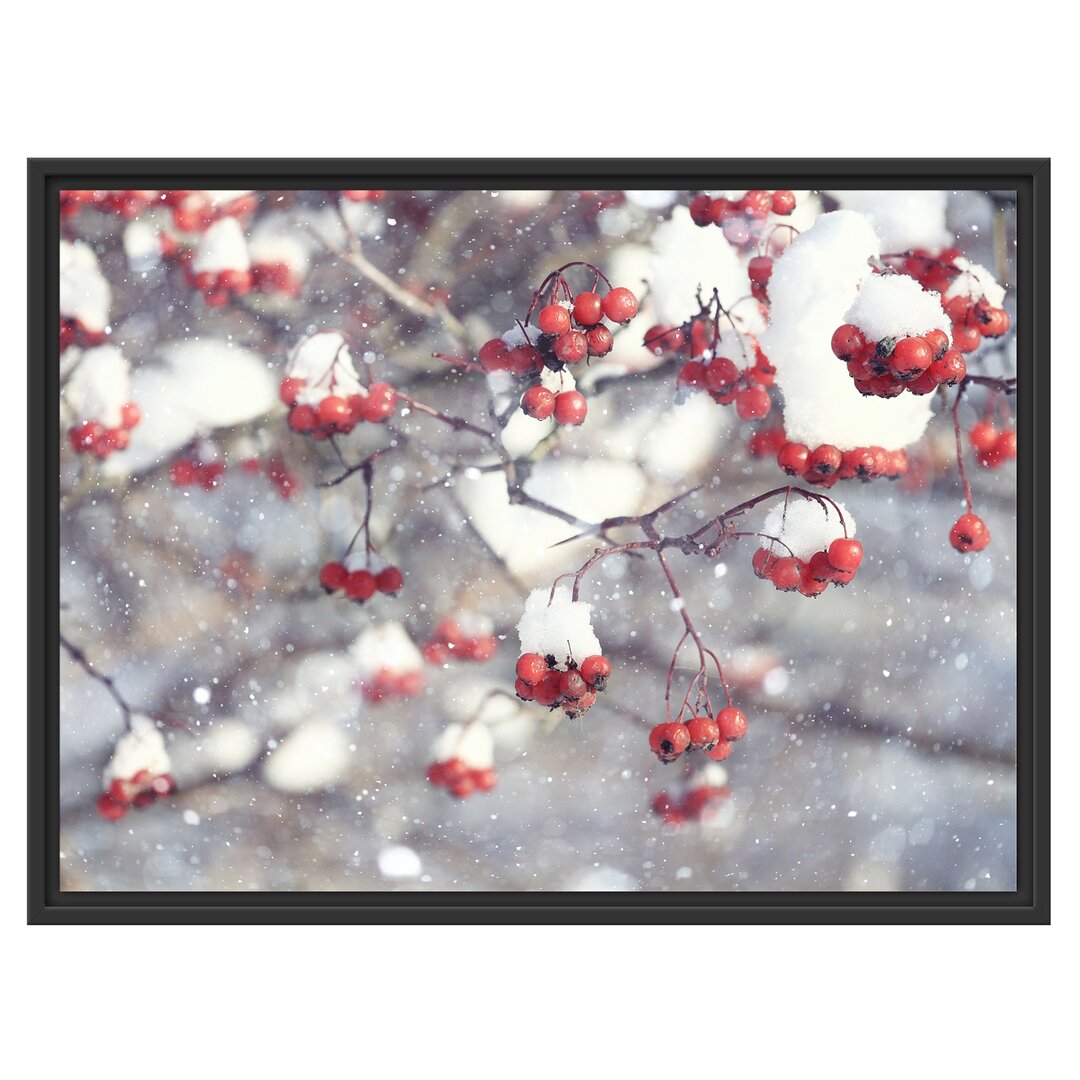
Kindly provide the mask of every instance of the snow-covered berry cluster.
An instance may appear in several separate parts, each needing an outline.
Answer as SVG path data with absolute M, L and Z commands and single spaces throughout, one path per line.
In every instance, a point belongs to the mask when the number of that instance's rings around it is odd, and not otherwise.
M 83 209 L 92 208 L 105 213 L 115 214 L 126 220 L 131 220 L 144 210 L 158 202 L 162 202 L 163 193 L 157 190 L 65 190 L 60 192 L 60 216 L 62 220 L 68 220 Z
M 243 296 L 251 291 L 255 283 L 250 256 L 241 227 L 234 217 L 223 217 L 211 225 L 201 237 L 187 269 L 191 285 L 202 294 L 206 305 L 213 307 L 223 306 L 232 297 Z
M 777 463 L 784 472 L 814 486 L 830 488 L 839 480 L 856 478 L 869 480 L 881 477 L 895 479 L 906 474 L 909 467 L 909 458 L 905 450 L 889 451 L 880 446 L 860 447 L 843 451 L 830 444 L 822 444 L 812 448 L 804 444 L 785 441 L 776 456 Z
M 280 385 L 280 399 L 289 407 L 288 424 L 293 431 L 321 440 L 336 434 L 348 434 L 361 422 L 380 423 L 387 420 L 397 406 L 397 391 L 388 384 L 376 381 L 365 387 L 360 381 L 344 336 L 335 332 L 320 332 L 301 341 L 290 355 L 285 376 Z
M 452 660 L 483 662 L 491 660 L 497 650 L 497 641 L 492 620 L 487 616 L 473 612 L 464 612 L 458 615 L 445 617 L 438 622 L 431 638 L 423 645 L 422 652 L 426 661 L 432 664 L 441 666 Z
M 595 702 L 598 693 L 604 691 L 613 666 L 601 653 L 600 645 L 591 626 L 591 606 L 573 599 L 566 588 L 534 590 L 527 599 L 524 613 L 517 626 L 522 650 L 516 664 L 515 690 L 519 698 L 553 709 L 560 706 L 570 718 L 582 716 Z M 575 656 L 584 657 L 579 663 Z
M 483 722 L 473 721 L 467 724 L 449 724 L 434 744 L 432 750 L 433 760 L 427 770 L 427 780 L 434 785 L 444 788 L 457 798 L 466 798 L 476 793 L 491 791 L 497 785 L 497 776 L 494 766 L 493 739 L 489 728 Z
M 109 344 L 88 350 L 80 356 L 64 388 L 65 401 L 75 418 L 68 431 L 70 445 L 77 454 L 91 453 L 103 460 L 114 452 L 126 449 L 130 432 L 140 423 L 141 413 L 138 405 L 131 400 L 130 365 L 120 350 Z
M 60 315 L 59 342 L 61 354 L 74 345 L 84 349 L 100 345 L 106 340 L 112 296 L 111 287 L 101 271 L 94 250 L 86 243 L 61 240 L 59 258 L 59 311 Z
M 684 752 L 700 750 L 711 760 L 721 761 L 730 756 L 734 742 L 742 739 L 748 729 L 748 720 L 744 712 L 736 707 L 730 705 L 718 711 L 714 717 L 707 714 L 695 714 L 685 721 L 665 721 L 652 728 L 649 735 L 649 747 L 662 763 L 668 764 L 679 758 Z
M 357 687 L 367 702 L 374 703 L 396 697 L 412 697 L 422 693 L 426 685 L 421 654 L 400 622 L 388 622 L 371 626 L 364 630 L 349 649 L 358 669 Z
M 348 553 L 342 561 L 332 561 L 323 565 L 319 574 L 320 583 L 327 594 L 343 592 L 347 599 L 362 604 L 378 593 L 390 595 L 398 593 L 404 585 L 403 574 L 398 567 L 390 565 L 379 566 L 380 560 L 369 551 Z
M 698 193 L 691 198 L 689 204 L 691 219 L 700 227 L 715 225 L 722 229 L 727 240 L 736 247 L 746 247 L 757 239 L 763 224 L 771 213 L 783 217 L 789 216 L 795 210 L 796 198 L 794 192 L 787 190 L 768 191 L 756 189 L 747 191 L 738 197 L 712 196 L 705 193 Z
M 976 459 L 981 466 L 991 469 L 999 468 L 1007 462 L 1015 459 L 1017 451 L 1017 436 L 1015 428 L 1010 425 L 1000 428 L 991 421 L 986 419 L 975 422 L 968 434 L 969 442 L 975 453 Z
M 1010 320 L 1003 306 L 1005 291 L 995 280 L 989 270 L 962 257 L 954 258 L 954 264 L 960 271 L 945 292 L 943 299 L 945 313 L 951 321 L 954 347 L 959 351 L 969 353 L 977 349 L 983 338 L 995 338 L 1003 336 L 1009 330 Z
M 940 385 L 955 385 L 966 376 L 966 362 L 960 351 L 950 347 L 949 327 L 937 293 L 926 292 L 915 279 L 898 274 L 885 273 L 870 275 L 862 285 L 857 298 L 846 314 L 846 321 L 834 331 L 831 341 L 832 352 L 844 362 L 861 395 L 887 398 L 896 397 L 906 390 L 915 395 L 930 394 Z
M 712 820 L 718 807 L 730 798 L 727 771 L 719 762 L 711 761 L 692 774 L 679 795 L 673 795 L 661 790 L 652 800 L 651 809 L 665 824 L 676 827 L 688 822 L 708 822 Z
M 136 713 L 131 716 L 129 729 L 118 741 L 103 776 L 105 790 L 98 800 L 97 809 L 102 817 L 111 822 L 123 818 L 131 807 L 142 808 L 175 791 L 176 785 L 170 773 L 171 765 L 162 734 L 150 717 Z
M 831 584 L 842 586 L 852 581 L 863 558 L 863 545 L 854 538 L 855 522 L 848 512 L 837 504 L 828 512 L 815 501 L 807 500 L 775 506 L 766 519 L 761 536 L 769 539 L 753 554 L 752 565 L 757 577 L 770 581 L 778 591 L 796 591 L 805 596 L 817 596 Z

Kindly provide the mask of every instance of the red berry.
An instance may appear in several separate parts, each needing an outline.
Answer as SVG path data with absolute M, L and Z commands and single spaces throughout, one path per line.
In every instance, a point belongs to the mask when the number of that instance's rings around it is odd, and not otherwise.
M 573 308 L 573 318 L 580 326 L 589 327 L 593 326 L 600 322 L 603 314 L 603 301 L 597 293 L 587 291 L 578 294 L 574 299 Z
M 596 689 L 603 689 L 612 671 L 612 666 L 609 660 L 599 654 L 586 657 L 582 662 L 579 669 L 585 682 Z
M 1004 460 L 1011 460 L 1016 457 L 1017 449 L 1017 434 L 1015 429 L 1009 428 L 1002 432 L 995 445 L 994 450 Z
M 344 588 L 350 572 L 340 563 L 334 561 L 326 564 L 321 568 L 319 577 L 321 585 L 328 592 L 334 592 Z
M 828 581 L 815 577 L 810 567 L 810 563 L 806 563 L 802 569 L 798 586 L 798 590 L 802 595 L 812 597 L 818 595 L 828 587 Z
M 687 388 L 698 391 L 707 385 L 707 369 L 705 365 L 694 359 L 684 364 L 677 375 L 676 383 L 678 388 Z
M 93 450 L 97 443 L 105 435 L 105 429 L 100 423 L 93 421 L 83 421 L 72 427 L 69 433 L 69 438 L 73 449 L 79 453 Z
M 127 402 L 121 408 L 121 425 L 126 430 L 130 430 L 137 426 L 141 418 L 141 411 L 138 405 L 133 402 Z
M 768 577 L 779 591 L 792 591 L 798 587 L 801 574 L 799 563 L 794 557 L 780 557 L 768 568 Z
M 739 740 L 745 735 L 748 728 L 748 721 L 744 712 L 736 707 L 728 706 L 717 713 L 716 720 L 720 737 L 729 742 Z
M 288 424 L 291 429 L 299 433 L 309 433 L 315 430 L 319 425 L 317 413 L 312 406 L 304 404 L 293 407 L 288 414 Z
M 943 330 L 934 328 L 922 336 L 930 347 L 935 359 L 940 358 L 949 347 L 949 337 Z
M 476 770 L 472 773 L 472 780 L 477 791 L 484 792 L 491 791 L 497 784 L 498 779 L 495 770 L 491 768 Z
M 610 290 L 603 299 L 602 304 L 603 314 L 609 321 L 620 324 L 628 324 L 638 311 L 638 300 L 631 290 L 623 287 L 617 287 Z
M 987 421 L 978 421 L 972 427 L 969 433 L 969 442 L 975 451 L 985 453 L 994 447 L 999 437 L 998 429 L 991 423 Z
M 767 285 L 773 269 L 773 259 L 767 256 L 755 256 L 748 262 L 748 274 L 750 281 L 761 286 Z
M 970 353 L 977 349 L 981 342 L 982 336 L 980 331 L 977 327 L 969 326 L 955 326 L 953 333 L 953 348 L 962 353 Z
M 752 567 L 757 577 L 762 578 L 768 577 L 771 566 L 776 557 L 766 548 L 762 547 L 757 550 L 752 558 Z
M 586 693 L 587 685 L 579 670 L 571 668 L 562 674 L 560 678 L 560 693 L 563 698 L 578 699 Z
M 1010 324 L 1009 315 L 1001 308 L 991 308 L 980 324 L 981 333 L 985 337 L 1000 337 L 1006 333 Z
M 916 377 L 929 367 L 933 359 L 933 350 L 923 337 L 906 337 L 898 341 L 890 357 L 892 369 L 898 377 L 906 380 Z
M 397 392 L 391 385 L 381 382 L 373 382 L 368 389 L 368 394 L 363 404 L 363 419 L 369 422 L 383 422 L 393 413 L 397 403 Z
M 99 798 L 97 802 L 97 809 L 99 813 L 105 820 L 112 821 L 120 820 L 126 814 L 127 808 L 123 802 L 115 801 L 108 793 L 104 793 Z
M 507 369 L 515 376 L 519 378 L 531 377 L 538 373 L 542 366 L 542 358 L 540 352 L 535 346 L 528 344 L 523 344 L 510 351 L 507 357 Z
M 539 683 L 549 671 L 548 666 L 543 656 L 535 653 L 527 653 L 519 657 L 516 666 L 516 674 L 519 679 L 529 686 Z
M 376 587 L 378 591 L 384 594 L 396 593 L 402 589 L 404 582 L 403 575 L 399 568 L 392 566 L 385 568 L 376 575 Z
M 474 793 L 476 789 L 475 779 L 474 781 L 472 774 L 466 774 L 449 785 L 449 792 L 456 798 L 466 798 Z
M 771 400 L 766 390 L 758 386 L 753 386 L 742 390 L 737 394 L 735 399 L 736 411 L 739 417 L 744 420 L 758 419 L 767 415 L 771 407 Z
M 785 444 L 777 456 L 777 463 L 784 472 L 793 476 L 801 476 L 806 472 L 810 453 L 808 448 L 805 444 L 789 442 Z
M 515 682 L 515 691 L 518 697 L 527 701 L 533 700 L 533 687 L 529 684 L 519 678 Z
M 521 408 L 525 414 L 535 419 L 542 420 L 549 418 L 555 409 L 556 396 L 553 392 L 541 385 L 535 385 L 527 390 L 523 395 L 521 401 Z
M 708 195 L 700 193 L 690 198 L 689 207 L 691 219 L 697 226 L 706 226 L 712 223 L 710 211 L 712 200 Z
M 704 374 L 705 385 L 710 391 L 721 393 L 731 388 L 737 381 L 739 374 L 736 364 L 731 360 L 725 357 L 716 357 L 705 365 Z
M 690 741 L 690 746 L 696 749 L 712 750 L 720 736 L 718 723 L 709 716 L 695 716 L 688 721 L 686 726 Z
M 318 419 L 321 426 L 328 428 L 336 428 L 340 425 L 347 423 L 350 417 L 350 410 L 348 402 L 344 399 L 336 395 L 328 395 L 318 405 Z
M 834 355 L 847 362 L 854 361 L 862 358 L 867 345 L 866 338 L 858 327 L 852 324 L 843 324 L 832 334 L 831 345 Z
M 750 190 L 745 193 L 739 203 L 741 211 L 751 217 L 762 218 L 767 216 L 772 207 L 772 197 L 767 191 L 759 190 Z
M 827 583 L 831 581 L 836 569 L 831 562 L 828 555 L 825 551 L 817 551 L 807 563 L 806 572 L 814 581 Z
M 480 349 L 478 353 L 478 360 L 485 371 L 489 373 L 508 369 L 507 358 L 510 351 L 505 342 L 500 338 L 494 338 L 486 342 Z
M 371 598 L 376 590 L 376 578 L 369 571 L 361 569 L 349 573 L 344 586 L 345 595 L 351 600 L 363 602 Z
M 967 372 L 966 362 L 962 354 L 954 349 L 949 349 L 939 358 L 933 361 L 928 371 L 936 384 L 955 385 L 965 377 Z
M 583 361 L 588 354 L 588 339 L 581 331 L 571 330 L 559 337 L 554 344 L 554 351 L 559 360 L 571 364 Z
M 830 476 L 838 471 L 842 463 L 842 454 L 836 447 L 830 444 L 824 444 L 815 448 L 809 455 L 807 461 L 807 471 L 817 473 L 823 476 Z
M 858 540 L 851 538 L 838 538 L 830 544 L 828 551 L 828 559 L 831 565 L 840 571 L 851 572 L 856 570 L 861 563 L 863 556 L 863 546 Z
M 690 745 L 690 737 L 686 725 L 680 723 L 669 722 L 656 725 L 650 733 L 649 740 L 650 749 L 664 762 L 674 761 Z
M 542 333 L 559 336 L 571 329 L 571 319 L 568 309 L 560 305 L 553 304 L 544 307 L 540 310 L 537 322 L 538 326 Z
M 710 750 L 705 751 L 706 756 L 712 760 L 721 761 L 729 757 L 733 749 L 732 743 L 725 739 L 719 739 L 714 747 Z
M 966 513 L 957 520 L 950 531 L 949 538 L 953 547 L 960 552 L 981 551 L 990 543 L 990 531 L 981 518 L 972 513 Z
M 772 211 L 776 214 L 783 216 L 791 214 L 796 205 L 796 197 L 793 191 L 787 190 L 780 190 L 772 192 Z
M 604 325 L 598 325 L 587 332 L 586 337 L 589 356 L 601 357 L 607 355 L 613 347 L 614 341 L 612 333 Z
M 587 414 L 587 403 L 583 395 L 576 390 L 561 393 L 555 398 L 554 416 L 557 423 L 564 426 L 576 426 L 582 424 Z
M 540 705 L 548 707 L 553 706 L 561 699 L 561 681 L 562 673 L 555 670 L 550 670 L 532 687 L 534 700 Z
M 681 329 L 656 325 L 648 330 L 643 339 L 644 346 L 655 355 L 660 356 L 665 354 L 678 352 L 686 342 Z

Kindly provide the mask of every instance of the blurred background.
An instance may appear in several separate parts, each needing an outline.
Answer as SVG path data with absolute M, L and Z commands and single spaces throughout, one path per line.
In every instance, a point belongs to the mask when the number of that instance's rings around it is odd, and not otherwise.
M 693 227 L 686 212 L 690 192 L 269 192 L 119 193 L 68 200 L 61 234 L 84 252 L 63 316 L 91 331 L 105 304 L 109 340 L 128 358 L 141 419 L 128 447 L 97 463 L 64 447 L 61 474 L 61 629 L 134 709 L 154 716 L 165 734 L 177 792 L 109 823 L 94 808 L 124 718 L 111 695 L 61 650 L 61 888 L 74 890 L 1012 890 L 1015 886 L 1015 472 L 967 466 L 993 544 L 975 557 L 957 554 L 946 537 L 962 508 L 952 424 L 942 400 L 901 481 L 841 482 L 829 492 L 854 515 L 867 556 L 854 582 L 813 599 L 778 593 L 751 572 L 754 543 L 741 540 L 715 560 L 670 556 L 695 625 L 720 656 L 751 730 L 725 764 L 727 784 L 702 820 L 671 827 L 650 810 L 655 795 L 687 784 L 685 764 L 661 765 L 647 749 L 681 622 L 654 559 L 605 558 L 581 589 L 614 672 L 607 694 L 584 717 L 555 724 L 543 711 L 487 692 L 511 689 L 523 598 L 587 559 L 596 541 L 553 547 L 591 521 L 646 511 L 696 484 L 702 488 L 671 514 L 665 532 L 679 534 L 783 480 L 771 456 L 755 457 L 750 438 L 781 423 L 782 396 L 767 419 L 750 425 L 703 394 L 675 404 L 675 367 L 641 347 L 647 328 L 693 316 L 698 284 L 732 302 L 748 292 L 747 258 L 719 229 Z M 585 259 L 643 298 L 642 311 L 580 382 L 590 401 L 587 423 L 537 439 L 515 418 L 503 437 L 525 494 L 558 514 L 510 500 L 505 474 L 483 439 L 408 408 L 385 425 L 362 425 L 339 443 L 348 464 L 396 441 L 375 466 L 371 534 L 384 558 L 404 571 L 403 592 L 358 605 L 320 590 L 319 566 L 341 555 L 366 511 L 362 476 L 320 489 L 344 470 L 332 447 L 289 432 L 277 393 L 289 352 L 306 334 L 337 329 L 349 335 L 356 361 L 436 410 L 491 428 L 514 396 L 476 372 L 432 355 L 468 361 L 486 338 L 509 331 L 550 269 Z M 837 206 L 869 214 L 886 251 L 957 246 L 1011 289 L 1014 281 L 1014 205 L 1009 192 L 798 192 L 797 229 Z M 496 739 L 497 788 L 459 801 L 424 780 L 434 738 L 478 711 Z M 206 232 L 225 217 L 236 222 L 260 288 L 213 307 L 193 285 L 193 267 Z M 421 652 L 447 616 L 495 635 L 492 660 L 426 663 Z M 385 663 L 386 625 L 403 628 L 417 651 L 394 647 L 392 661 L 423 674 L 419 693 L 369 700 L 357 684 Z M 1016 374 L 1011 336 L 972 355 L 971 371 Z M 211 487 L 177 483 L 176 461 L 223 465 Z M 77 339 L 61 356 L 62 380 L 76 370 L 85 342 Z M 966 428 L 981 415 L 985 398 L 973 391 L 960 410 Z M 75 420 L 61 393 L 62 428 Z

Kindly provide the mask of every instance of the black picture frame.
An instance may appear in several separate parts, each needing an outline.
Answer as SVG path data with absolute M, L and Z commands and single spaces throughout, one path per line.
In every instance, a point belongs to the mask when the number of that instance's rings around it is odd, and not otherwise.
M 176 923 L 555 923 L 640 923 L 673 918 L 690 923 L 1048 923 L 1050 919 L 1049 507 L 1050 163 L 1048 159 L 539 160 L 447 159 L 33 159 L 28 161 L 28 896 L 29 924 Z M 1016 190 L 1017 225 L 1017 350 L 1024 374 L 1016 399 L 1020 450 L 1017 461 L 1018 604 L 1017 890 L 1009 893 L 515 893 L 279 893 L 61 892 L 59 888 L 59 548 L 58 289 L 59 191 L 68 188 L 347 188 L 359 178 L 378 188 L 495 188 L 546 187 L 708 189 L 732 187 L 875 188 Z

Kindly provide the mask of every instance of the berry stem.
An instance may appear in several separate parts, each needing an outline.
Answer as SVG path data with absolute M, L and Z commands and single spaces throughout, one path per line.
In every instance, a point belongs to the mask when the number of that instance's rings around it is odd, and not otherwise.
M 128 730 L 132 730 L 132 718 L 133 710 L 117 688 L 113 678 L 101 672 L 91 664 L 83 650 L 68 639 L 61 633 L 59 637 L 61 645 L 88 676 L 104 686 L 119 707 L 123 716 L 125 726 Z

